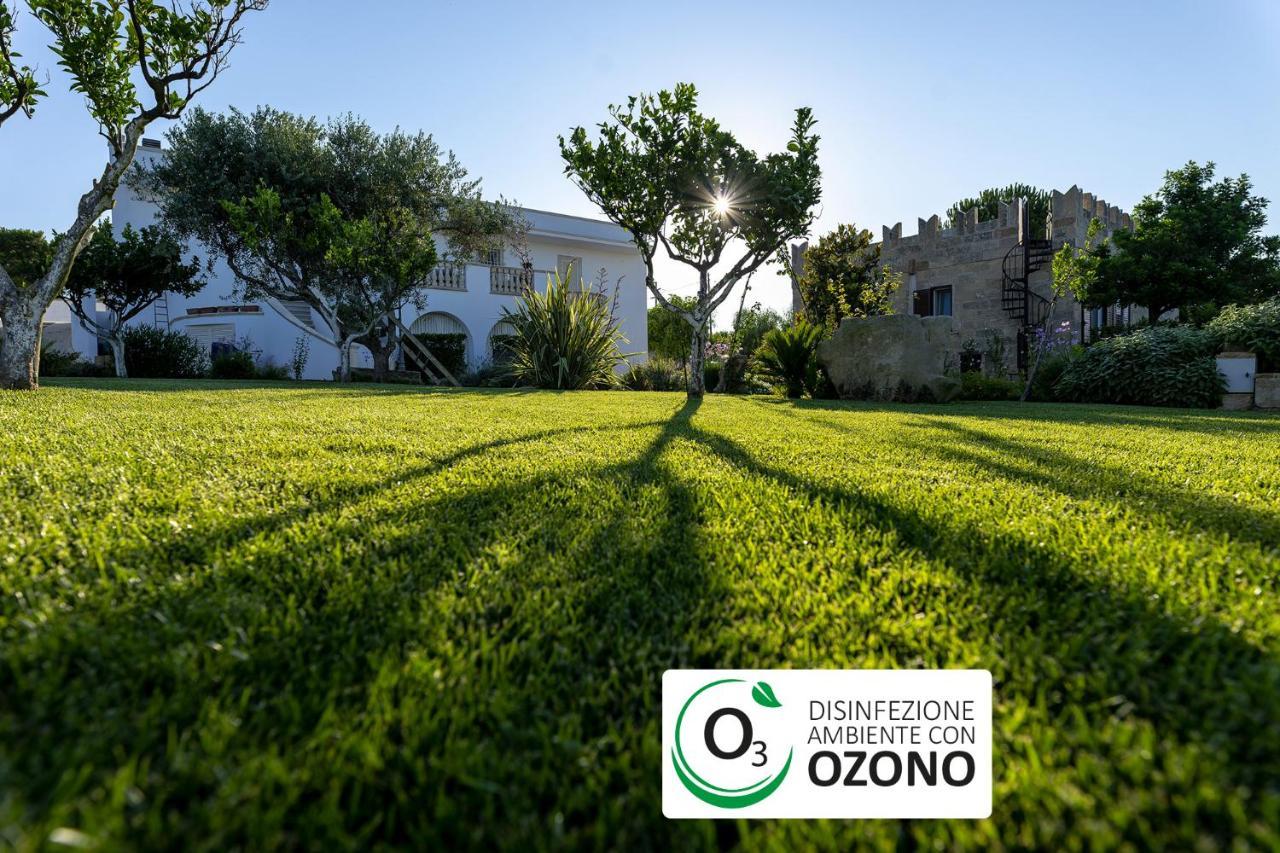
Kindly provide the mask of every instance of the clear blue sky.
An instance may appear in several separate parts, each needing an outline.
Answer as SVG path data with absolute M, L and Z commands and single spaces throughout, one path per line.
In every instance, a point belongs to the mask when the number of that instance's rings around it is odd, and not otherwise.
M 586 215 L 597 211 L 563 175 L 555 137 L 575 125 L 599 122 L 608 103 L 685 80 L 698 84 L 703 108 L 759 151 L 782 147 L 795 106 L 812 106 L 821 124 L 824 200 L 816 234 L 847 221 L 873 229 L 902 220 L 905 234 L 958 198 L 1015 180 L 1062 190 L 1074 183 L 1125 209 L 1158 186 L 1164 171 L 1190 159 L 1215 160 L 1223 173 L 1249 172 L 1259 192 L 1274 200 L 1271 231 L 1280 218 L 1280 2 L 1155 3 L 837 2 L 460 3 L 413 0 L 275 0 L 268 12 L 251 17 L 228 72 L 199 99 L 206 108 L 272 106 L 321 117 L 353 110 L 380 128 L 424 129 L 454 151 L 493 197 L 500 193 L 529 206 Z M 80 102 L 44 47 L 48 33 L 23 13 L 17 46 L 51 73 L 50 95 L 32 122 L 14 118 L 0 130 L 0 227 L 64 228 L 71 218 L 75 200 L 103 164 L 103 147 Z M 783 308 L 790 300 L 784 278 L 758 275 L 753 297 Z M 692 284 L 676 280 L 673 289 L 687 292 Z

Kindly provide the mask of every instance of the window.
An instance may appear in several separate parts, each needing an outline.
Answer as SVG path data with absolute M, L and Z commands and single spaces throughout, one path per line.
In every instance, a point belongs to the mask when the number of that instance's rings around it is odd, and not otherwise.
M 494 267 L 499 267 L 504 265 L 503 251 L 500 247 L 495 249 L 477 251 L 476 263 Z
M 196 342 L 205 353 L 215 354 L 215 344 L 235 345 L 235 329 L 234 324 L 199 324 L 187 326 L 183 331 Z
M 570 290 L 577 291 L 581 290 L 583 261 L 581 257 L 557 255 L 557 269 L 561 280 L 569 280 Z
M 918 316 L 953 316 L 953 308 L 952 288 L 948 286 L 916 290 L 913 294 L 912 313 Z

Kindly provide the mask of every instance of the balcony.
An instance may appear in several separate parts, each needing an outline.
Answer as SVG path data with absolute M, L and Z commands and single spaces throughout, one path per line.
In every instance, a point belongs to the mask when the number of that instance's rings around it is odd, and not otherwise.
M 428 275 L 426 287 L 433 289 L 457 291 L 466 291 L 466 270 L 464 265 L 448 264 L 435 267 Z

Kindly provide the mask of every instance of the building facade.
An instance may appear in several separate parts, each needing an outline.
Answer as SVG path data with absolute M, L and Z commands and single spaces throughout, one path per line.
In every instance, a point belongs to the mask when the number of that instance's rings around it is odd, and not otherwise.
M 298 337 L 307 336 L 310 350 L 304 379 L 331 379 L 339 361 L 338 349 L 304 332 L 299 325 L 315 328 L 324 321 L 304 303 L 284 303 L 288 318 L 266 301 L 238 299 L 235 276 L 217 256 L 205 287 L 192 298 L 170 293 L 130 322 L 186 333 L 211 353 L 221 346 L 247 347 L 261 361 L 288 366 Z M 643 360 L 647 349 L 645 265 L 626 231 L 609 222 L 533 209 L 522 209 L 530 228 L 527 237 L 534 287 L 544 292 L 549 274 L 573 267 L 575 279 L 604 279 L 605 298 L 616 301 L 620 329 L 627 341 L 623 348 L 631 361 Z M 470 262 L 438 267 L 429 275 L 418 295 L 423 307 L 409 303 L 400 310 L 400 321 L 417 334 L 465 334 L 467 367 L 475 369 L 492 359 L 492 339 L 510 330 L 502 321 L 503 309 L 512 309 L 530 274 L 507 249 Z M 56 302 L 45 317 L 45 342 L 92 359 L 100 353 L 97 338 L 74 321 L 67 306 Z M 117 192 L 111 222 L 118 238 L 127 224 L 139 228 L 156 223 L 159 207 L 123 183 Z M 372 367 L 372 357 L 364 347 L 355 345 L 352 354 L 352 367 Z M 158 144 L 148 140 L 138 152 L 138 159 L 164 156 Z M 200 246 L 189 247 L 202 263 L 211 254 Z
M 1024 365 L 1030 340 L 1040 328 L 1071 342 L 1087 341 L 1094 332 L 1106 327 L 1129 325 L 1145 316 L 1145 311 L 1128 305 L 1086 310 L 1070 294 L 1060 297 L 1050 318 L 1045 317 L 1052 291 L 1051 264 L 1052 254 L 1064 244 L 1085 246 L 1089 224 L 1096 217 L 1102 224 L 1101 238 L 1133 226 L 1129 214 L 1074 186 L 1066 192 L 1052 191 L 1050 212 L 1044 223 L 1030 222 L 1028 203 L 1023 198 L 1000 204 L 997 218 L 980 222 L 978 209 L 971 209 L 960 221 L 945 229 L 938 214 L 918 221 L 917 234 L 903 237 L 901 223 L 882 227 L 881 264 L 902 275 L 902 284 L 894 296 L 893 313 L 924 316 L 951 315 L 962 340 L 982 349 L 993 349 L 992 340 L 1001 343 L 1009 361 L 990 372 L 1012 372 Z M 798 288 L 793 288 L 793 308 L 803 309 Z M 793 262 L 802 260 L 804 245 L 793 252 Z

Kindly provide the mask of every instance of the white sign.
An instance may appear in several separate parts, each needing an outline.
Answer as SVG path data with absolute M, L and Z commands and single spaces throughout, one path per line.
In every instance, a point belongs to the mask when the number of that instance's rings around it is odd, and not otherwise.
M 671 670 L 663 675 L 663 813 L 670 818 L 987 818 L 992 811 L 992 680 L 986 670 Z

